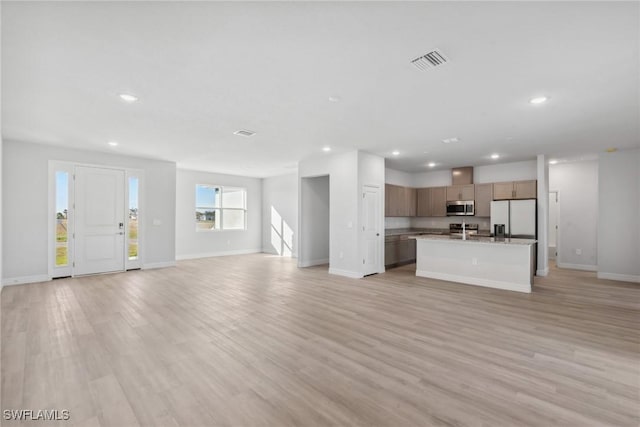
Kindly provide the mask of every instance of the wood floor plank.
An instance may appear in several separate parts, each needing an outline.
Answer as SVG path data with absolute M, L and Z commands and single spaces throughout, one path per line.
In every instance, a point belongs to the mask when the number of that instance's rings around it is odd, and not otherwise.
M 594 273 L 552 268 L 549 277 L 537 278 L 531 295 L 415 277 L 414 264 L 358 280 L 328 275 L 326 266 L 297 269 L 294 260 L 259 254 L 182 261 L 174 268 L 58 280 L 52 282 L 7 287 L 2 290 L 2 409 L 70 409 L 70 423 L 10 422 L 6 425 L 175 426 L 332 426 L 487 425 L 498 426 L 577 425 L 640 426 L 640 289 L 639 285 L 597 279 Z

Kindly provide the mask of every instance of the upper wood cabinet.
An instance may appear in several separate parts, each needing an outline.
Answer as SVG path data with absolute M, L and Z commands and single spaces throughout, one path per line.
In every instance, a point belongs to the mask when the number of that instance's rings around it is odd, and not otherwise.
M 474 200 L 474 184 L 468 184 L 466 185 L 453 185 L 446 188 L 446 201 L 470 200 Z
M 537 197 L 537 180 L 528 180 L 524 181 L 493 183 L 493 199 L 496 200 L 523 199 L 532 199 Z
M 404 205 L 403 216 L 414 217 L 416 216 L 417 200 L 417 190 L 414 188 L 404 187 Z
M 421 217 L 446 217 L 446 187 L 431 187 L 429 188 L 423 188 L 417 189 L 417 209 L 416 216 Z
M 388 184 L 385 184 L 385 216 L 390 217 L 403 217 L 416 216 L 416 189 Z
M 537 180 L 528 180 L 526 181 L 518 181 L 514 182 L 515 198 L 518 199 L 532 199 L 537 198 Z
M 446 217 L 446 187 L 434 187 L 429 190 L 431 190 L 431 210 L 432 216 L 437 217 Z
M 432 217 L 431 188 L 418 188 L 417 191 L 417 209 L 416 216 L 421 217 Z
M 493 200 L 493 184 L 489 183 L 485 184 L 475 184 L 475 216 L 482 217 L 490 217 L 491 200 Z

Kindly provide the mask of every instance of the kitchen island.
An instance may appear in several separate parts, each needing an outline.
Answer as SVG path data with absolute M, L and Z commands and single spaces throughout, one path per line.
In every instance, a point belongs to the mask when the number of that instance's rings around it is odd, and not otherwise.
M 465 240 L 458 236 L 420 235 L 409 237 L 416 240 L 416 276 L 521 292 L 531 293 L 533 282 L 536 240 L 508 238 L 501 240 L 490 237 L 476 237 Z

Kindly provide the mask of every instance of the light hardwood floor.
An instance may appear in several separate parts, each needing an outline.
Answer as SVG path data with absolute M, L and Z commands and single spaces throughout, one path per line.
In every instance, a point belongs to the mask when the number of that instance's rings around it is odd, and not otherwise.
M 414 277 L 414 264 L 361 280 L 327 275 L 326 267 L 297 269 L 293 260 L 260 254 L 179 262 L 176 268 L 60 280 L 47 283 L 6 287 L 2 292 L 2 409 L 70 409 L 71 421 L 59 425 L 108 426 L 151 425 L 261 425 L 265 426 L 368 425 L 384 426 L 463 425 L 517 426 L 528 425 L 639 425 L 640 285 L 598 280 L 593 273 L 553 270 L 548 278 L 537 278 L 532 295 L 495 290 Z

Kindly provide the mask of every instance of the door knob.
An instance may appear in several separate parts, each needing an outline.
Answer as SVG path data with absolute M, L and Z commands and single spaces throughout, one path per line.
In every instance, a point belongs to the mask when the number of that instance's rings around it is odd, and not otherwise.
M 119 235 L 123 235 L 125 233 L 121 231 L 122 232 L 118 232 L 115 234 Z
M 377 233 L 376 232 L 376 236 L 379 236 L 381 234 Z

